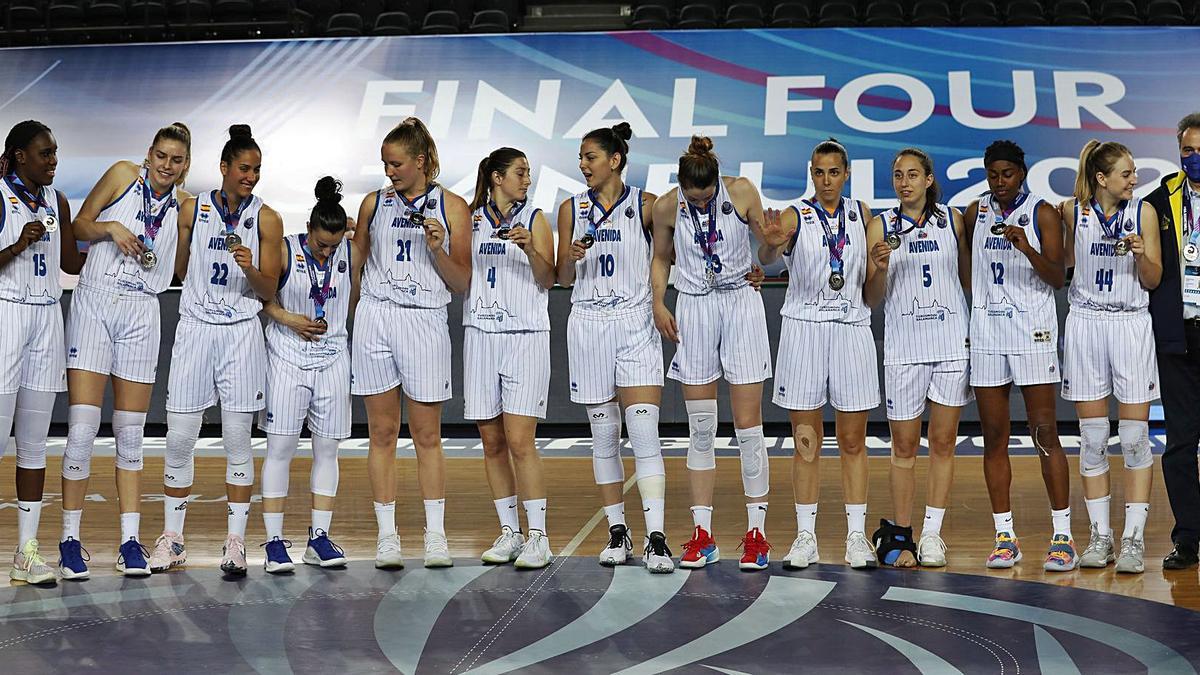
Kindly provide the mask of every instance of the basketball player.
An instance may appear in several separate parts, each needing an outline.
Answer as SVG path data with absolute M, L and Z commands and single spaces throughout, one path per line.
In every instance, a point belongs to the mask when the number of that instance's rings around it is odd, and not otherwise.
M 1102 568 L 1115 560 L 1117 572 L 1140 573 L 1144 572 L 1144 533 L 1149 507 L 1153 461 L 1148 429 L 1150 403 L 1159 398 L 1158 373 L 1152 325 L 1148 310 L 1149 290 L 1157 287 L 1163 275 L 1157 215 L 1152 205 L 1132 196 L 1138 177 L 1131 152 L 1120 143 L 1091 140 L 1082 149 L 1074 196 L 1062 204 L 1067 240 L 1067 266 L 1075 269 L 1068 296 L 1070 307 L 1065 329 L 1062 398 L 1075 402 L 1081 434 L 1080 467 L 1090 525 L 1090 542 L 1079 558 L 1080 567 Z M 1117 557 L 1110 527 L 1109 435 L 1108 398 L 1112 395 L 1118 401 L 1118 434 L 1124 459 L 1126 488 L 1125 525 Z
M 281 267 L 282 223 L 279 215 L 253 193 L 261 174 L 262 154 L 247 125 L 233 125 L 220 156 L 221 186 L 185 201 L 180 210 L 179 244 L 175 264 L 176 274 L 184 281 L 168 385 L 165 471 L 165 527 L 150 558 L 151 569 L 158 572 L 185 563 L 186 554 L 182 532 L 194 471 L 194 449 L 205 410 L 220 402 L 222 431 L 227 461 L 228 531 L 220 567 L 227 574 L 240 576 L 246 573 L 244 536 L 249 513 L 254 472 L 251 442 L 253 414 L 264 407 L 266 358 L 263 334 L 257 317 L 263 302 L 275 297 Z
M 76 237 L 92 242 L 72 301 L 67 326 L 67 371 L 70 401 L 68 434 L 62 465 L 63 521 L 59 570 L 64 579 L 86 579 L 89 574 L 80 540 L 80 526 L 95 439 L 99 428 L 105 388 L 111 377 L 114 397 L 112 424 L 116 447 L 116 476 L 121 532 L 116 568 L 126 576 L 148 576 L 152 572 L 139 536 L 143 432 L 158 363 L 161 321 L 157 296 L 171 284 L 178 241 L 178 205 L 192 196 L 181 189 L 190 165 L 191 134 L 185 125 L 178 122 L 157 130 L 143 164 L 119 160 L 108 169 L 89 194 L 75 220 Z
M 311 521 L 303 563 L 329 568 L 345 566 L 345 554 L 328 536 L 339 477 L 337 453 L 340 440 L 350 437 L 351 413 L 350 388 L 350 359 L 347 328 L 359 267 L 351 258 L 349 243 L 343 243 L 348 219 L 341 204 L 341 183 L 328 175 L 315 184 L 316 203 L 309 216 L 306 234 L 285 236 L 281 251 L 280 287 L 275 299 L 264 305 L 264 313 L 270 320 L 266 333 L 268 358 L 266 411 L 259 424 L 268 437 L 267 455 L 262 466 L 263 518 L 267 536 L 264 565 L 268 573 L 291 572 L 295 567 L 287 552 L 290 542 L 283 537 L 284 506 L 288 491 L 289 469 L 306 419 L 312 436 L 313 459 L 310 477 Z
M 823 408 L 828 400 L 836 412 L 836 434 L 842 459 L 842 480 L 846 499 L 847 531 L 845 561 L 855 569 L 877 566 L 876 555 L 865 534 L 868 468 L 865 441 L 867 412 L 880 404 L 876 352 L 870 326 L 870 308 L 864 303 L 863 286 L 873 272 L 867 265 L 866 224 L 872 214 L 866 205 L 841 195 L 850 170 L 846 149 L 833 138 L 816 145 L 810 159 L 810 174 L 816 197 L 780 214 L 772 212 L 764 229 L 764 239 L 758 255 L 765 265 L 785 255 L 789 279 L 785 298 L 773 403 L 788 410 L 796 447 L 792 473 L 799 532 L 783 564 L 790 569 L 804 568 L 820 559 L 814 534 L 819 491 L 819 460 L 823 434 Z
M 970 383 L 975 389 L 984 440 L 984 472 L 992 508 L 996 536 L 994 549 L 987 559 L 988 568 L 1010 568 L 1022 558 L 1010 508 L 1011 467 L 1008 456 L 1010 428 L 1009 397 L 1013 384 L 1021 388 L 1033 443 L 1038 453 L 1051 507 L 1053 534 L 1044 568 L 1049 571 L 1066 571 L 1076 568 L 1077 556 L 1070 530 L 1068 465 L 1057 436 L 1054 386 L 1059 380 L 1057 348 L 1058 325 L 1053 292 L 1064 285 L 1062 224 L 1058 209 L 1023 188 L 1027 171 L 1023 149 L 1011 141 L 999 140 L 987 147 L 984 158 L 989 191 L 969 205 L 963 218 L 972 252 L 972 311 L 970 333 Z
M 354 346 L 352 350 L 352 394 L 364 396 L 370 436 L 368 465 L 378 529 L 376 568 L 403 568 L 400 539 L 395 524 L 396 444 L 399 432 L 402 394 L 407 407 L 425 513 L 425 567 L 446 567 L 452 565 L 444 528 L 445 492 L 445 464 L 441 441 L 441 404 L 451 397 L 451 350 L 446 308 L 453 293 L 466 293 L 471 278 L 469 212 L 465 201 L 436 182 L 440 167 L 435 142 L 422 121 L 410 116 L 389 132 L 382 142 L 381 157 L 390 186 L 367 195 L 361 204 L 353 241 L 353 259 L 365 263 L 362 281 L 363 303 L 356 313 Z
M 938 201 L 940 193 L 930 157 L 922 150 L 906 147 L 893 160 L 893 186 L 900 205 L 872 219 L 867 229 L 868 265 L 875 270 L 864 291 L 871 306 L 884 305 L 884 373 L 887 411 L 892 440 L 890 475 L 894 520 L 884 522 L 874 539 L 879 559 L 898 567 L 940 567 L 946 565 L 946 546 L 940 534 L 953 476 L 955 447 L 961 409 L 972 398 L 968 374 L 968 345 L 969 311 L 963 288 L 969 286 L 970 263 L 961 213 Z M 921 417 L 929 401 L 929 466 L 926 507 L 920 537 L 915 546 L 912 530 L 912 504 L 915 487 L 914 467 L 921 437 Z
M 593 130 L 582 139 L 578 164 L 589 189 L 561 203 L 558 214 L 557 282 L 563 286 L 574 286 L 568 328 L 571 401 L 585 405 L 592 433 L 593 467 L 609 524 L 610 542 L 600 555 L 600 565 L 612 566 L 626 562 L 633 546 L 625 519 L 623 494 L 624 470 L 620 455 L 622 416 L 627 424 L 635 458 L 635 470 L 646 521 L 644 564 L 651 573 L 673 573 L 674 567 L 664 533 L 665 472 L 658 429 L 663 378 L 661 339 L 654 327 L 649 272 L 652 254 L 651 221 L 655 196 L 623 183 L 621 175 L 627 163 L 632 130 L 626 121 L 613 127 Z
M 764 534 L 769 482 L 769 470 L 762 428 L 761 401 L 763 382 L 771 376 L 769 344 L 762 298 L 745 278 L 752 266 L 750 235 L 761 238 L 763 211 L 758 191 L 746 177 L 722 177 L 711 139 L 694 135 L 678 166 L 679 185 L 656 200 L 653 213 L 654 255 L 651 268 L 655 325 L 663 336 L 678 345 L 667 376 L 682 383 L 689 424 L 688 465 L 694 527 L 692 538 L 684 544 L 679 566 L 694 569 L 719 560 L 719 549 L 712 535 L 712 499 L 716 468 L 714 447 L 717 425 L 717 381 L 723 377 L 728 382 L 741 461 L 743 489 L 747 499 L 748 530 L 742 541 L 741 569 L 759 570 L 767 568 L 769 545 Z M 672 261 L 677 267 L 676 281 L 678 322 L 664 302 Z
M 77 275 L 83 265 L 71 224 L 71 215 L 66 196 L 52 187 L 58 163 L 58 145 L 48 126 L 30 119 L 17 124 L 8 132 L 0 160 L 0 298 L 0 309 L 4 312 L 5 326 L 0 335 L 0 363 L 4 364 L 0 390 L 0 442 L 6 446 L 10 431 L 15 430 L 17 462 L 16 475 L 18 542 L 9 578 L 33 584 L 55 583 L 56 574 L 40 555 L 37 537 L 44 488 L 46 440 L 56 394 L 66 389 L 62 312 L 58 304 L 61 294 L 58 270 Z

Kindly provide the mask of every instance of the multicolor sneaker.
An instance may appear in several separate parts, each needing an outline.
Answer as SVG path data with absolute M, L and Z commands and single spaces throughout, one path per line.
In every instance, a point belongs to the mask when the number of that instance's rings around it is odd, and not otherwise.
M 708 564 L 714 563 L 720 560 L 719 550 L 712 536 L 702 527 L 696 526 L 691 539 L 683 544 L 683 554 L 678 565 L 683 568 L 702 568 Z
M 520 555 L 525 543 L 524 535 L 520 531 L 515 531 L 503 525 L 501 533 L 494 541 L 492 546 L 481 555 L 482 562 L 489 564 L 504 564 L 515 561 Z
M 540 569 L 550 564 L 552 557 L 547 536 L 541 531 L 531 529 L 520 554 L 514 562 L 514 566 L 521 569 Z
M 1105 534 L 1100 533 L 1095 523 L 1091 523 L 1089 544 L 1080 555 L 1078 565 L 1083 568 L 1103 568 L 1115 560 L 1113 540 L 1111 533 Z
M 665 535 L 661 532 L 656 531 L 649 534 L 645 541 L 644 556 L 644 563 L 648 571 L 653 574 L 664 574 L 674 572 L 675 567 L 671 556 L 671 552 L 667 545 Z
M 1043 568 L 1047 571 L 1063 572 L 1074 570 L 1077 565 L 1078 561 L 1073 541 L 1067 534 L 1057 534 L 1053 536 Z
M 234 576 L 245 576 L 247 572 L 247 567 L 244 538 L 232 533 L 227 535 L 224 545 L 220 568 L 224 573 Z
M 344 551 L 330 540 L 325 530 L 321 529 L 314 530 L 310 528 L 307 547 L 302 560 L 305 564 L 319 566 L 323 568 L 329 568 L 344 567 L 347 562 Z
M 59 572 L 62 578 L 68 580 L 84 580 L 89 578 L 90 574 L 86 562 L 91 560 L 87 550 L 82 547 L 81 542 L 69 536 L 66 541 L 60 542 L 59 547 L 60 554 L 59 565 Z
M 783 568 L 788 569 L 805 569 L 811 564 L 819 562 L 819 554 L 816 539 L 811 531 L 800 531 L 797 536 L 783 562 Z
M 293 572 L 295 567 L 287 551 L 293 544 L 290 540 L 273 537 L 272 540 L 260 545 L 265 548 L 264 569 L 267 573 L 278 574 Z
M 22 581 L 31 584 L 52 584 L 58 580 L 53 570 L 44 560 L 39 552 L 39 547 L 37 539 L 31 539 L 21 548 L 15 552 L 10 576 L 11 580 Z
M 615 524 L 610 527 L 610 539 L 606 547 L 599 555 L 599 565 L 611 567 L 625 563 L 632 551 L 632 543 L 626 524 Z
M 769 551 L 771 547 L 759 529 L 754 528 L 747 532 L 739 546 L 743 551 L 739 564 L 739 569 L 746 570 L 762 570 L 767 568 L 769 564 Z
M 1022 557 L 1017 539 L 1008 532 L 998 532 L 995 538 L 995 546 L 986 563 L 986 567 L 992 569 L 1003 569 L 1012 568 Z
M 141 577 L 151 575 L 151 570 L 147 559 L 149 552 L 144 545 L 132 536 L 120 546 L 115 569 L 127 577 Z
M 432 532 L 426 531 L 424 535 L 424 568 L 444 568 L 453 566 L 453 560 L 450 554 L 446 534 L 439 532 Z
M 149 565 L 152 572 L 162 572 L 186 564 L 186 551 L 183 537 L 176 532 L 166 531 L 156 539 L 154 551 L 150 554 Z

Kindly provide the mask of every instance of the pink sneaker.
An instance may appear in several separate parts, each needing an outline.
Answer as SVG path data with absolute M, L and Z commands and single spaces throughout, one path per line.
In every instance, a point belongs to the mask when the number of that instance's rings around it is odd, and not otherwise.
M 237 576 L 244 576 L 247 572 L 247 566 L 244 539 L 236 534 L 229 534 L 224 544 L 222 557 L 220 565 L 220 569 L 227 574 Z
M 186 551 L 182 535 L 169 531 L 164 533 L 156 540 L 155 547 L 149 559 L 149 565 L 152 572 L 162 572 L 186 564 Z

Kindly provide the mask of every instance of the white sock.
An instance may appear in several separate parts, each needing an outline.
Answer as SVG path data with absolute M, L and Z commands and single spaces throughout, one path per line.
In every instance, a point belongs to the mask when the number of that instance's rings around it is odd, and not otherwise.
M 227 519 L 228 527 L 228 533 L 244 538 L 249 516 L 250 507 L 250 503 L 236 503 L 230 502 L 228 505 L 228 515 Z
M 19 532 L 18 541 L 19 548 L 23 548 L 29 540 L 36 539 L 42 506 L 42 501 L 18 501 L 18 528 Z
M 661 498 L 650 498 L 648 499 L 643 499 L 643 508 L 646 524 L 646 530 L 647 534 L 654 532 L 664 532 L 664 524 L 665 500 Z
M 624 509 L 624 502 L 611 505 L 606 505 L 602 508 L 605 514 L 610 528 L 615 525 L 626 525 Z
M 866 504 L 846 504 L 847 529 L 848 533 L 861 532 L 865 532 L 865 525 L 867 506 Z
M 423 500 L 425 512 L 426 522 L 425 528 L 427 532 L 431 532 L 444 534 L 445 530 L 444 525 L 444 516 L 445 498 L 441 499 Z
M 506 497 L 495 500 L 494 503 L 501 526 L 510 528 L 513 532 L 521 532 L 517 508 L 517 503 L 518 499 L 516 495 Z
M 711 534 L 712 533 L 711 522 L 713 510 L 713 506 L 696 505 L 691 507 L 694 522 L 694 526 L 700 527 Z
M 818 508 L 818 504 L 795 504 L 796 515 L 797 519 L 797 533 L 807 531 L 807 532 L 815 534 L 815 524 Z
M 1061 510 L 1051 510 L 1052 523 L 1055 536 L 1062 534 L 1070 537 L 1071 533 L 1071 509 L 1068 507 Z
M 121 543 L 128 542 L 131 538 L 139 540 L 140 516 L 140 512 L 120 513 Z
M 1015 539 L 1016 536 L 1012 511 L 1000 513 L 993 513 L 994 526 L 996 534 L 1007 533 Z
M 946 509 L 927 506 L 922 526 L 922 536 L 927 535 L 940 535 L 940 533 Z
M 76 510 L 64 510 L 62 511 L 63 519 L 63 531 L 61 541 L 65 541 L 69 538 L 73 538 L 77 541 L 81 541 L 80 536 L 82 509 Z
M 164 528 L 164 532 L 173 532 L 182 536 L 187 510 L 189 497 L 179 497 L 165 496 L 164 503 L 164 517 L 165 521 Z
M 768 502 L 753 502 L 746 504 L 748 519 L 748 531 L 752 530 L 756 528 L 765 536 L 765 522 Z
M 546 535 L 546 521 L 547 499 L 539 499 L 527 500 L 523 502 L 530 531 L 537 530 Z
M 314 536 L 318 530 L 323 532 L 328 535 L 330 528 L 333 514 L 332 510 L 326 510 L 310 509 L 311 519 L 311 528 Z
M 1089 518 L 1091 524 L 1095 525 L 1100 535 L 1105 536 L 1111 536 L 1110 509 L 1111 495 L 1106 495 L 1102 497 L 1094 499 L 1085 499 L 1085 504 Z
M 378 532 L 377 540 L 385 537 L 396 534 L 395 515 L 395 501 L 384 504 L 385 503 L 374 502 L 374 509 L 377 522 Z
M 1122 536 L 1123 538 L 1132 537 L 1140 540 L 1143 539 L 1143 535 L 1150 505 L 1147 503 L 1127 503 L 1125 510 L 1125 527 Z
M 283 539 L 283 530 L 284 512 L 267 512 L 263 511 L 263 520 L 266 533 L 266 540 L 269 542 L 276 538 Z

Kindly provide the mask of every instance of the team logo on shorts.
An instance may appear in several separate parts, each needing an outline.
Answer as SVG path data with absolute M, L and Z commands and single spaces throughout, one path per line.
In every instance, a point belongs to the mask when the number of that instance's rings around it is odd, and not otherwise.
M 779 386 L 778 389 L 778 394 L 781 398 L 786 396 L 786 387 L 784 386 Z
M 570 389 L 573 393 L 578 391 L 578 386 L 577 382 L 571 380 L 570 385 Z
M 1029 224 L 1030 220 L 1028 214 L 1023 214 L 1018 218 L 1018 223 L 1021 227 L 1025 227 Z
M 1063 387 L 1064 391 L 1070 389 L 1070 384 L 1069 379 L 1064 378 L 1063 381 Z
M 68 352 L 68 358 L 78 358 L 78 347 L 71 347 Z
M 266 419 L 267 423 L 271 423 L 274 421 L 274 417 L 273 412 L 267 410 L 266 415 Z
M 721 210 L 724 215 L 730 215 L 733 211 L 733 205 L 728 201 L 724 201 L 721 207 Z
M 256 394 L 256 400 L 263 400 L 264 396 L 263 392 L 259 390 Z
M 1052 373 L 1056 372 L 1056 366 L 1052 364 L 1051 364 L 1048 369 L 1049 372 Z
M 886 400 L 886 404 L 887 408 L 891 409 L 894 407 L 893 400 L 889 398 L 887 399 Z
M 1154 382 L 1150 382 L 1152 383 L 1149 383 L 1149 390 L 1151 391 L 1155 390 L 1155 386 L 1156 386 Z
M 1033 340 L 1036 342 L 1051 342 L 1051 335 L 1050 331 L 1046 330 L 1034 330 L 1033 333 Z

